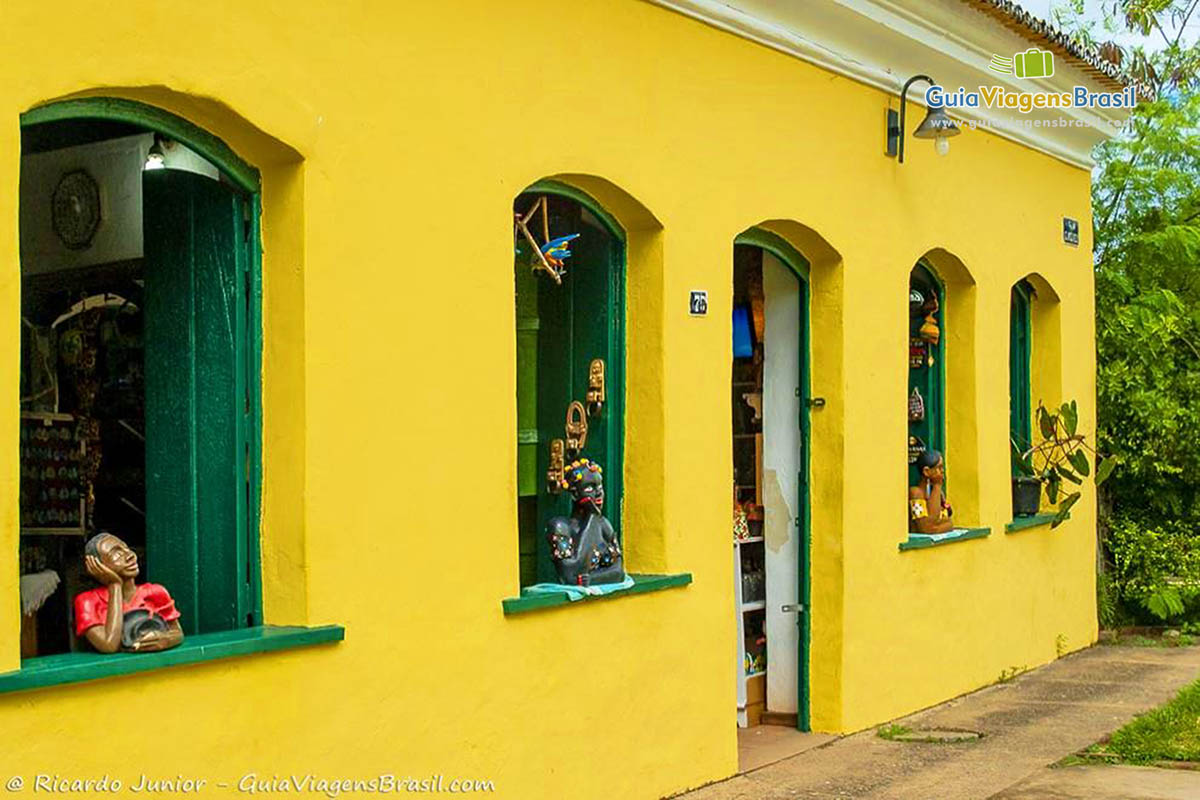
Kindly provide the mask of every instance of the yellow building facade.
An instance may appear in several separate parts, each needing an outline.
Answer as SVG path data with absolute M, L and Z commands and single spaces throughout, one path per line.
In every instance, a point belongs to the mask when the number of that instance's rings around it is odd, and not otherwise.
M 1066 524 L 1010 531 L 1009 307 L 1012 285 L 1028 277 L 1033 288 L 1032 401 L 1078 400 L 1083 432 L 1095 430 L 1089 144 L 1107 134 L 1097 111 L 1086 129 L 989 130 L 952 108 L 963 129 L 944 158 L 908 132 L 904 164 L 885 154 L 887 110 L 898 109 L 898 84 L 920 70 L 987 85 L 985 44 L 1017 52 L 1039 43 L 966 2 L 898 4 L 975 42 L 967 56 L 882 19 L 843 20 L 839 3 L 794 21 L 709 18 L 706 3 L 465 1 L 454 6 L 370 3 L 129 5 L 11 3 L 1 14 L 0 157 L 0 309 L 16 332 L 21 303 L 19 208 L 22 115 L 67 99 L 118 98 L 162 110 L 221 140 L 261 177 L 261 625 L 345 630 L 314 646 L 147 669 L 130 674 L 23 685 L 20 653 L 18 404 L 5 405 L 0 464 L 0 594 L 11 598 L 0 624 L 0 693 L 1 777 L 119 778 L 195 776 L 214 794 L 287 776 L 365 780 L 380 775 L 494 780 L 497 797 L 663 797 L 737 771 L 734 584 L 730 560 L 730 371 L 734 238 L 753 227 L 776 235 L 808 262 L 809 394 L 825 401 L 809 413 L 807 717 L 813 731 L 854 732 L 994 682 L 1006 670 L 1036 666 L 1095 642 L 1095 492 L 1088 487 Z M 624 240 L 625 348 L 622 533 L 629 573 L 677 577 L 650 591 L 529 610 L 502 601 L 520 596 L 517 490 L 517 383 L 512 272 L 513 200 L 542 180 L 570 189 L 612 218 Z M 922 258 L 944 282 L 945 452 L 957 519 L 987 535 L 910 549 L 906 507 L 909 273 Z M 861 23 L 898 62 L 872 76 L 803 52 L 797 25 L 848 32 Z M 1105 88 L 1083 59 L 1058 53 L 1059 80 Z M 21 350 L 15 338 L 0 344 L 0 384 L 17 393 Z M 690 292 L 707 291 L 708 314 L 689 314 Z M 1079 222 L 1078 246 L 1062 241 L 1063 217 Z M 909 99 L 909 132 L 925 112 Z

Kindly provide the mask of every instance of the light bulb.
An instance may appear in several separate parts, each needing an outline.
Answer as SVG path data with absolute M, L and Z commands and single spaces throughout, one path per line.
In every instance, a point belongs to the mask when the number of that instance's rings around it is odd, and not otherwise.
M 144 167 L 144 171 L 158 170 L 165 168 L 164 158 L 161 153 L 153 153 L 148 154 Z
M 939 136 L 935 138 L 935 150 L 938 155 L 943 156 L 948 154 L 950 147 L 949 137 Z

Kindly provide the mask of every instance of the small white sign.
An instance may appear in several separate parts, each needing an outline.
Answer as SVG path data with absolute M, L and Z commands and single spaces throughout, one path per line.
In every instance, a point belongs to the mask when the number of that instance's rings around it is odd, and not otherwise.
M 708 309 L 708 295 L 707 290 L 691 290 L 689 301 L 689 314 L 695 316 L 706 316 Z

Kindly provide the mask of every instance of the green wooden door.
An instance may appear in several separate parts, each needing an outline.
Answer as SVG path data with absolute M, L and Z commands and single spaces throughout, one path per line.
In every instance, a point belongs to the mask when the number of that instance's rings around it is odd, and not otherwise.
M 605 515 L 621 535 L 623 407 L 623 242 L 617 234 L 575 198 L 549 196 L 550 228 L 554 236 L 578 232 L 581 236 L 571 244 L 572 257 L 566 261 L 567 273 L 560 286 L 544 274 L 531 277 L 527 249 L 521 248 L 517 261 L 518 410 L 518 468 L 519 494 L 537 502 L 528 504 L 520 521 L 523 552 L 535 554 L 534 562 L 522 570 L 522 583 L 556 581 L 543 531 L 549 517 L 570 514 L 570 496 L 550 494 L 545 485 L 551 439 L 564 439 L 567 408 L 573 400 L 585 402 L 590 361 L 603 358 L 607 375 L 607 401 L 599 417 L 588 417 L 588 435 L 581 455 L 602 464 L 606 492 Z M 532 195 L 522 195 L 516 206 L 523 209 L 532 202 Z
M 246 433 L 251 407 L 246 390 L 247 290 L 249 199 L 206 177 L 173 170 L 144 172 L 146 440 L 148 579 L 166 586 L 176 600 L 185 633 L 227 630 L 245 625 L 251 606 L 247 543 L 248 461 Z

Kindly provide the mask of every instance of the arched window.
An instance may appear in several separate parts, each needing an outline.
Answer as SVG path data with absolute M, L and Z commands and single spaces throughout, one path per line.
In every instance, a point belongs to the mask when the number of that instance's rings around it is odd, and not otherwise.
M 38 627 L 21 645 L 26 656 L 70 651 L 103 620 L 90 580 L 79 572 L 89 536 L 108 531 L 138 557 L 142 580 L 165 586 L 182 630 L 190 636 L 260 625 L 259 512 L 261 464 L 260 184 L 257 170 L 208 133 L 160 109 L 116 98 L 83 98 L 42 106 L 23 115 L 20 208 L 22 311 L 25 333 L 21 407 L 21 563 L 62 575 L 66 590 L 50 599 Z M 56 447 L 39 446 L 53 434 Z
M 528 217 L 527 226 L 538 243 L 576 235 L 564 244 L 571 254 L 561 259 L 562 274 L 555 277 L 526 237 L 518 236 L 514 268 L 517 352 L 518 518 L 521 586 L 556 580 L 543 527 L 549 518 L 569 512 L 569 498 L 548 484 L 547 475 L 559 457 L 556 442 L 565 448 L 562 458 L 569 463 L 579 442 L 578 455 L 601 464 L 605 490 L 604 514 L 621 538 L 624 416 L 624 240 L 620 227 L 587 195 L 561 184 L 543 181 L 517 197 L 513 210 L 518 219 Z M 597 375 L 602 377 L 604 400 L 599 407 L 589 402 L 589 392 L 596 389 Z M 586 431 L 581 441 L 578 431 L 581 424 Z
M 930 266 L 922 261 L 915 266 L 910 274 L 909 297 L 909 378 L 908 386 L 909 452 L 909 486 L 916 485 L 920 477 L 915 463 L 921 451 L 929 449 L 945 453 L 946 430 L 945 423 L 945 315 L 944 310 L 945 292 L 943 283 Z

